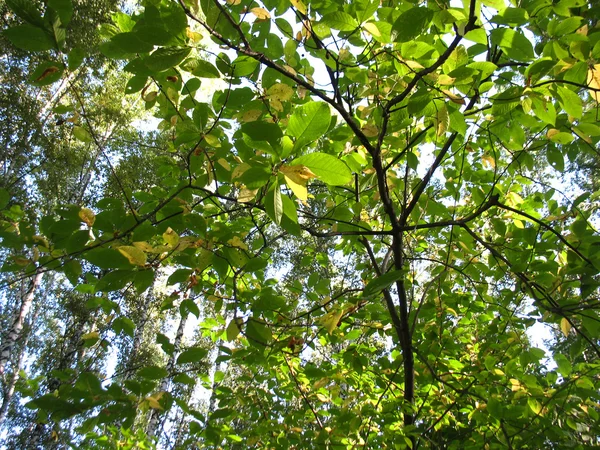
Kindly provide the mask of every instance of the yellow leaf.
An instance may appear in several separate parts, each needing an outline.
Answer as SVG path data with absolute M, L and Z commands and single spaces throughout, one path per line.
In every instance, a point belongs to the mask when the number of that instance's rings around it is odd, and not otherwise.
M 585 24 L 584 25 L 577 30 L 576 29 L 576 34 L 581 34 L 579 35 L 587 36 L 588 32 L 588 26 L 589 25 Z
M 447 130 L 449 123 L 449 117 L 447 109 L 444 104 L 438 111 L 436 117 L 436 122 L 437 136 L 443 135 Z
M 299 184 L 306 185 L 307 181 L 313 178 L 317 178 L 317 175 L 312 172 L 309 168 L 303 165 L 299 164 L 290 166 L 282 165 L 279 170 L 282 173 Z
M 282 83 L 276 83 L 268 89 L 266 93 L 270 100 L 274 100 L 285 101 L 289 100 L 293 96 L 294 90 L 289 85 Z
M 489 167 L 494 168 L 496 164 L 495 158 L 493 156 L 489 155 L 483 155 L 482 158 L 483 165 Z
M 217 161 L 218 165 L 219 164 L 228 171 L 232 170 L 231 169 L 231 167 L 228 161 L 227 161 L 223 158 L 219 158 Z
M 231 342 L 235 340 L 241 331 L 241 327 L 243 323 L 243 319 L 238 317 L 233 320 L 232 319 L 226 329 L 226 332 L 227 340 Z
M 243 187 L 240 191 L 238 195 L 238 201 L 242 203 L 248 203 L 252 201 L 255 197 L 258 192 L 259 189 L 249 189 L 245 187 Z
M 316 395 L 317 399 L 324 403 L 328 403 L 330 401 L 328 397 L 322 394 L 318 393 Z
M 31 260 L 27 258 L 19 256 L 14 256 L 13 259 L 16 264 L 20 266 L 26 266 L 31 263 Z
M 455 82 L 455 78 L 449 76 L 445 74 L 440 74 L 437 80 L 437 81 L 439 85 L 451 85 Z
M 209 146 L 217 148 L 221 147 L 221 144 L 219 140 L 216 136 L 208 134 L 204 136 L 204 140 Z
M 325 377 L 326 378 L 322 378 L 314 383 L 313 388 L 316 390 L 321 388 L 322 387 L 326 386 L 329 382 L 329 378 Z
M 95 213 L 91 210 L 87 208 L 83 208 L 79 211 L 78 215 L 80 219 L 90 227 L 94 224 L 95 220 Z
M 299 199 L 303 201 L 307 201 L 308 197 L 308 192 L 305 184 L 301 184 L 297 183 L 286 175 L 283 176 L 288 186 Z
M 560 326 L 561 330 L 565 337 L 567 337 L 571 329 L 571 325 L 567 318 L 562 318 L 560 324 Z
M 452 102 L 463 105 L 465 104 L 465 102 L 464 98 L 456 94 L 455 94 L 448 90 L 442 89 L 442 91 Z
M 367 22 L 362 25 L 362 28 L 373 36 L 377 38 L 379 38 L 382 36 L 380 31 L 375 23 L 371 22 Z
M 374 125 L 370 124 L 365 124 L 361 129 L 365 136 L 370 137 L 374 137 L 378 136 L 379 132 L 378 128 Z
M 149 406 L 154 409 L 158 409 L 162 410 L 163 408 L 159 402 L 162 397 L 163 397 L 165 393 L 166 392 L 162 391 L 150 396 L 146 397 L 145 399 L 148 403 Z
M 233 247 L 240 248 L 245 250 L 249 250 L 247 244 L 242 241 L 239 236 L 234 236 L 233 238 L 227 241 L 227 244 L 232 246 Z
M 143 96 L 143 100 L 146 102 L 150 102 L 155 100 L 158 95 L 158 92 L 156 91 L 151 91 Z
M 262 115 L 262 111 L 254 109 L 245 112 L 242 116 L 241 120 L 244 122 L 252 122 L 258 120 L 258 118 Z
M 251 167 L 249 164 L 245 163 L 241 163 L 241 164 L 235 167 L 233 171 L 231 176 L 232 180 L 234 180 L 240 177 L 247 170 Z
M 283 112 L 284 108 L 284 107 L 281 101 L 277 99 L 272 98 L 269 100 L 271 108 L 279 112 Z
M 187 36 L 192 42 L 197 43 L 201 41 L 203 36 L 199 33 L 193 31 L 189 28 L 186 29 L 186 34 Z
M 256 16 L 259 20 L 267 20 L 271 18 L 270 14 L 269 13 L 266 9 L 258 7 L 257 7 L 249 9 L 251 10 L 249 11 Z
M 148 242 L 144 241 L 139 241 L 137 242 L 133 242 L 133 246 L 144 252 L 154 253 L 154 249 Z
M 598 103 L 600 103 L 600 64 L 597 64 L 589 68 L 588 73 L 587 81 L 588 85 L 591 89 L 589 91 L 592 98 Z
M 177 245 L 179 241 L 179 236 L 173 229 L 169 227 L 162 236 L 166 244 L 167 244 L 173 248 L 173 247 L 178 246 Z
M 119 252 L 128 259 L 131 264 L 139 266 L 144 266 L 146 263 L 146 254 L 140 249 L 134 246 L 122 246 L 118 248 Z
M 548 139 L 550 139 L 554 136 L 560 133 L 561 132 L 557 129 L 552 128 L 548 130 L 546 135 Z
M 307 8 L 303 1 L 301 0 L 290 0 L 290 2 L 297 10 L 303 14 L 306 14 L 307 12 Z
M 322 324 L 329 334 L 333 332 L 337 326 L 343 314 L 343 310 L 333 310 L 324 315 L 321 319 Z
M 99 333 L 96 331 L 92 332 L 90 332 L 83 335 L 81 337 L 82 340 L 98 340 L 99 338 Z

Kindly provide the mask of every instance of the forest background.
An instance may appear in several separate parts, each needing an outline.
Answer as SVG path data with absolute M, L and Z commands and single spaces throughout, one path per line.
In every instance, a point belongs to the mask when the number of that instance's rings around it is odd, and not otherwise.
M 1 0 L 0 69 L 0 253 L 1 257 L 0 438 L 3 448 L 399 448 L 592 448 L 599 444 L 600 355 L 598 193 L 600 70 L 600 6 L 581 0 L 348 1 L 342 0 L 151 0 L 124 3 L 113 0 Z M 549 337 L 540 349 L 530 339 L 541 326 Z

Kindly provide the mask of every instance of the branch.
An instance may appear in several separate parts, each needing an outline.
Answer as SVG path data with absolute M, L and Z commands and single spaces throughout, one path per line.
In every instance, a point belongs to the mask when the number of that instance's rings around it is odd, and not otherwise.
M 375 147 L 371 144 L 366 136 L 348 112 L 342 106 L 312 85 L 295 74 L 289 71 L 272 60 L 262 53 L 252 50 L 250 46 L 245 44 L 244 48 L 232 42 L 194 15 L 192 11 L 186 6 L 183 0 L 178 0 L 186 15 L 206 29 L 210 34 L 227 47 L 239 53 L 250 57 L 262 64 L 277 71 L 287 78 L 302 86 L 314 95 L 333 107 L 337 111 L 352 130 L 361 143 L 367 150 L 371 154 L 375 152 Z M 219 3 L 215 0 L 215 2 L 230 23 L 232 23 L 238 34 L 243 33 L 240 27 L 234 23 L 229 15 Z

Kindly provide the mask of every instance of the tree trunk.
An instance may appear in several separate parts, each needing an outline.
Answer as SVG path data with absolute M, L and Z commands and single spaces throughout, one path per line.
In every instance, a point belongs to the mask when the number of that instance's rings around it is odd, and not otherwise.
M 43 272 L 38 268 L 35 273 L 26 292 L 22 295 L 20 308 L 16 314 L 12 325 L 5 337 L 0 348 L 0 376 L 4 376 L 6 366 L 11 357 L 13 347 L 21 335 L 24 322 L 31 307 L 37 288 L 41 281 Z
M 2 404 L 0 406 L 0 427 L 5 419 L 8 412 L 19 376 L 19 373 L 22 368 L 25 354 L 30 335 L 30 331 L 37 318 L 39 307 L 33 316 L 28 327 L 29 331 L 23 336 L 23 340 L 17 362 L 14 368 L 9 381 L 5 384 L 4 388 Z
M 182 343 L 184 331 L 187 320 L 188 314 L 184 316 L 182 314 L 174 341 L 174 349 L 170 357 L 166 367 L 169 375 L 162 380 L 159 390 L 159 392 L 166 392 L 168 391 L 171 379 L 171 373 L 173 372 L 178 354 Z M 161 411 L 153 408 L 147 428 L 147 435 L 151 438 L 156 437 L 160 428 L 161 422 Z

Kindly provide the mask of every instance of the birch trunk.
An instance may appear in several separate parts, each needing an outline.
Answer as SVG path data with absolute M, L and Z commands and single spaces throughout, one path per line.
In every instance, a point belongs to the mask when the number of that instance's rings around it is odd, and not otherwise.
M 174 341 L 174 349 L 170 357 L 166 367 L 169 375 L 162 380 L 160 387 L 159 392 L 167 392 L 171 381 L 170 376 L 174 369 L 177 357 L 182 343 L 185 326 L 188 316 L 187 314 L 181 317 Z M 147 434 L 151 439 L 161 433 L 158 433 L 161 423 L 161 414 L 159 409 L 153 409 L 151 413 L 149 422 L 147 428 Z
M 10 360 L 13 349 L 22 332 L 24 322 L 31 307 L 37 289 L 41 281 L 43 272 L 39 268 L 31 280 L 30 284 L 26 292 L 22 295 L 20 307 L 16 314 L 12 325 L 5 337 L 0 348 L 0 376 L 4 376 L 7 364 Z

